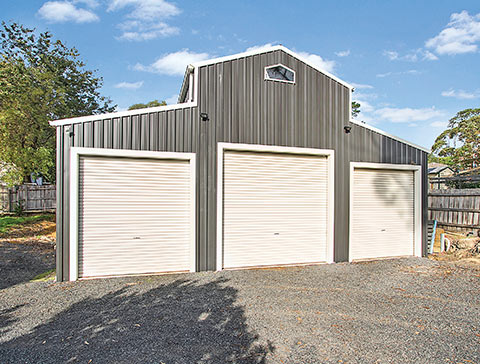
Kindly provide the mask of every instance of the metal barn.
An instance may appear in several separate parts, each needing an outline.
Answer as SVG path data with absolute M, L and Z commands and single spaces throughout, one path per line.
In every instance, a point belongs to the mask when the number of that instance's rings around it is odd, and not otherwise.
M 421 256 L 426 253 L 427 187 L 427 150 L 367 125 L 350 120 L 352 86 L 315 66 L 283 46 L 195 63 L 187 68 L 177 105 L 66 119 L 50 122 L 57 128 L 57 281 L 92 277 L 169 272 L 235 269 L 249 267 L 325 263 L 398 256 Z

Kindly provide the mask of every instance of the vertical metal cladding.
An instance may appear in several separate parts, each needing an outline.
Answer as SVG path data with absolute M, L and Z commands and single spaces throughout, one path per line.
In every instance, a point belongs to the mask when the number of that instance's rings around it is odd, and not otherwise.
M 198 115 L 197 108 L 185 108 L 173 111 L 146 113 L 126 117 L 103 119 L 99 115 L 99 120 L 57 127 L 57 281 L 69 280 L 69 223 L 70 195 L 69 191 L 70 181 L 70 147 L 86 147 L 179 152 L 198 152 L 199 138 L 198 131 Z M 200 214 L 197 210 L 197 219 Z
M 217 142 L 226 142 L 331 149 L 335 150 L 335 262 L 348 260 L 349 161 L 423 165 L 423 216 L 426 223 L 427 153 L 352 123 L 351 134 L 344 134 L 343 126 L 349 124 L 349 89 L 282 51 L 275 51 L 201 67 L 194 72 L 199 72 L 198 107 L 148 113 L 116 118 L 100 119 L 95 121 L 57 127 L 57 280 L 67 280 L 69 267 L 69 174 L 70 146 L 178 152 L 192 152 L 197 154 L 196 234 L 197 240 L 197 270 L 214 270 L 216 266 L 216 246 Z M 281 63 L 296 71 L 296 84 L 291 84 L 264 80 L 264 66 Z M 208 113 L 210 121 L 202 121 L 199 117 L 200 112 Z M 426 229 L 422 240 L 426 241 Z
M 349 89 L 282 51 L 278 50 L 271 52 L 247 57 L 202 67 L 200 71 L 199 111 L 209 113 L 206 165 L 202 182 L 209 186 L 206 190 L 201 187 L 202 199 L 201 203 L 205 211 L 206 223 L 201 224 L 202 238 L 209 242 L 216 241 L 216 166 L 217 142 L 223 142 L 331 149 L 335 150 L 335 261 L 348 261 L 349 203 L 350 161 L 365 162 L 423 165 L 423 186 L 426 187 L 426 153 L 415 148 L 355 124 L 350 124 Z M 296 83 L 292 84 L 264 80 L 264 67 L 280 63 L 296 71 Z M 213 245 L 206 244 L 206 264 L 206 269 L 215 269 Z M 346 124 L 352 127 L 351 134 L 345 134 L 343 128 Z M 423 216 L 426 222 L 426 203 L 424 199 Z M 426 241 L 426 231 L 422 240 Z

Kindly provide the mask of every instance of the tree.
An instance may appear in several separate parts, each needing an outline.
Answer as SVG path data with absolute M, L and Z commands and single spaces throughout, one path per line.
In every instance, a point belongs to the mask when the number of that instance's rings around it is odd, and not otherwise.
M 360 108 L 361 104 L 355 101 L 352 101 L 352 117 L 357 117 L 360 112 Z
M 164 100 L 159 102 L 158 100 L 154 100 L 145 104 L 139 103 L 131 105 L 128 109 L 129 110 L 133 110 L 138 109 L 156 107 L 161 106 L 165 106 L 168 104 Z
M 7 24 L 3 21 L 0 30 L 0 162 L 4 167 L 1 179 L 11 185 L 18 184 L 28 179 L 31 173 L 44 175 L 48 180 L 55 180 L 55 129 L 49 126 L 47 121 L 114 111 L 116 107 L 111 105 L 111 100 L 99 94 L 99 90 L 103 83 L 102 77 L 95 77 L 95 71 L 86 70 L 78 52 L 75 48 L 68 48 L 59 40 L 54 40 L 49 32 L 36 34 L 35 29 L 29 29 L 15 23 Z
M 445 163 L 457 169 L 461 170 L 480 166 L 480 108 L 475 109 L 468 109 L 458 112 L 454 117 L 450 119 L 446 130 L 437 137 L 432 148 L 432 154 L 429 160 L 436 159 Z

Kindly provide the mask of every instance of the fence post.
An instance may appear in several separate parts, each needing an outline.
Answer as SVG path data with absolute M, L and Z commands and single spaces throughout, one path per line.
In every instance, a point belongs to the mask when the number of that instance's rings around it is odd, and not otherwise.
M 28 211 L 29 210 L 28 205 L 28 199 L 29 201 L 28 196 L 29 190 L 28 185 L 24 185 L 25 192 L 24 207 L 25 211 Z
M 13 196 L 12 192 L 12 188 L 10 186 L 8 189 L 8 210 L 6 211 L 11 212 L 13 212 L 12 205 Z
M 457 229 L 480 232 L 480 189 L 447 189 L 445 190 L 429 190 L 428 195 L 428 200 L 429 218 L 433 220 L 437 220 L 440 227 Z

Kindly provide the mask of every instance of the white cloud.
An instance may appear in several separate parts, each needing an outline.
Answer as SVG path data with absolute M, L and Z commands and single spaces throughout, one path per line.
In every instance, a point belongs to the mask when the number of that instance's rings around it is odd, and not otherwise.
M 305 52 L 295 52 L 299 55 L 304 58 L 310 63 L 319 68 L 327 72 L 333 73 L 335 65 L 335 61 L 327 60 L 318 55 Z M 266 44 L 255 46 L 250 47 L 246 49 L 247 52 L 254 51 L 261 52 L 269 49 L 275 45 L 275 43 L 266 43 Z
M 375 75 L 377 76 L 375 77 L 382 78 L 390 76 L 409 75 L 413 75 L 420 74 L 421 72 L 417 70 L 413 69 L 409 70 L 396 72 L 389 72 Z
M 352 86 L 356 89 L 373 89 L 374 87 L 370 85 L 366 84 L 351 83 Z
M 436 121 L 431 123 L 430 122 L 430 126 L 434 127 L 445 128 L 448 126 L 448 121 Z
M 381 78 L 387 77 L 393 74 L 392 72 L 389 72 L 385 73 L 377 74 L 376 77 Z
M 177 94 L 175 94 L 170 97 L 165 99 L 166 103 L 167 103 L 167 105 L 177 104 L 179 95 Z
M 374 111 L 374 109 L 373 105 L 372 105 L 364 99 L 360 98 L 354 98 L 356 97 L 352 98 L 356 101 L 360 103 L 360 111 L 363 113 L 369 113 L 373 111 Z
M 96 14 L 89 10 L 79 8 L 75 6 L 72 2 L 64 1 L 49 1 L 44 3 L 38 11 L 38 15 L 49 22 L 56 23 L 70 22 L 83 23 L 94 22 L 99 20 L 99 18 Z
M 246 52 L 260 52 L 262 51 L 267 50 L 272 47 L 276 45 L 277 44 L 271 43 L 265 43 L 267 44 L 253 46 L 246 49 Z
M 353 99 L 360 100 L 374 100 L 378 98 L 378 95 L 375 93 L 370 93 L 358 92 L 356 91 L 352 96 Z
M 476 52 L 480 41 L 480 14 L 475 15 L 471 15 L 465 10 L 459 13 L 455 13 L 451 14 L 450 21 L 444 29 L 436 36 L 426 41 L 425 46 L 432 49 L 437 53 L 441 55 L 446 54 L 451 55 Z
M 474 92 L 467 92 L 463 90 L 457 90 L 449 89 L 451 90 L 441 92 L 443 93 L 440 94 L 445 97 L 451 97 L 459 99 L 474 99 L 480 97 L 480 91 L 478 90 Z
M 350 50 L 345 50 L 343 51 L 335 52 L 335 56 L 336 55 L 339 57 L 346 57 L 350 55 Z
M 416 109 L 412 108 L 396 108 L 386 107 L 377 110 L 376 109 L 374 113 L 378 118 L 395 123 L 410 123 L 418 121 L 424 121 L 445 116 L 445 112 L 437 110 L 433 107 L 429 108 L 420 108 Z
M 388 57 L 391 60 L 397 60 L 399 57 L 398 53 L 394 51 L 389 51 L 385 50 L 384 52 L 383 50 L 383 55 Z
M 438 60 L 438 57 L 429 51 L 427 50 L 428 51 L 424 51 L 423 59 L 426 60 Z
M 165 23 L 161 22 L 154 24 L 150 24 L 146 26 L 140 22 L 134 21 L 130 21 L 123 23 L 119 26 L 123 31 L 122 35 L 116 38 L 120 40 L 135 41 L 146 41 L 154 39 L 161 37 L 165 37 L 178 34 L 179 33 L 179 29 L 175 27 L 172 27 Z
M 77 4 L 78 3 L 82 3 L 86 5 L 88 7 L 92 8 L 96 8 L 101 4 L 96 0 L 73 0 L 73 3 Z
M 404 55 L 400 55 L 397 51 L 391 51 L 387 50 L 383 51 L 383 55 L 387 57 L 390 61 L 403 61 L 416 62 L 420 60 L 427 60 L 431 61 L 438 60 L 438 57 L 429 51 L 419 48 L 408 53 Z
M 304 58 L 309 62 L 315 66 L 327 72 L 333 73 L 336 64 L 335 61 L 328 60 L 324 59 L 320 56 L 315 54 L 311 54 L 306 52 L 298 52 L 298 54 Z
M 187 65 L 207 59 L 211 56 L 207 53 L 197 53 L 189 51 L 188 48 L 180 51 L 172 53 L 167 54 L 161 57 L 154 62 L 150 65 L 146 66 L 138 63 L 134 67 L 135 70 L 142 71 L 146 71 L 156 73 L 176 76 L 184 74 L 186 69 Z
M 400 72 L 400 74 L 404 74 L 415 75 L 422 73 L 420 71 L 413 69 L 409 70 L 403 72 Z
M 127 7 L 133 7 L 133 11 L 127 15 L 129 18 L 147 20 L 156 20 L 160 18 L 165 18 L 177 15 L 181 12 L 175 5 L 164 0 L 111 0 L 109 5 L 106 11 L 114 11 L 121 10 Z
M 121 82 L 115 85 L 114 87 L 116 88 L 129 89 L 134 90 L 138 89 L 142 87 L 144 83 L 144 81 L 139 81 L 137 82 L 132 83 L 126 82 Z
M 124 21 L 117 26 L 124 32 L 116 38 L 120 40 L 137 41 L 144 41 L 175 35 L 180 32 L 179 28 L 167 24 L 165 20 L 180 14 L 181 10 L 174 4 L 163 0 L 110 0 L 107 12 L 113 12 L 128 9 L 129 11 L 125 16 L 127 20 Z

